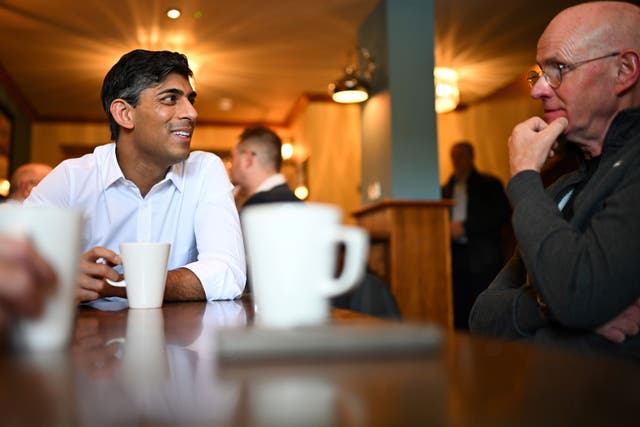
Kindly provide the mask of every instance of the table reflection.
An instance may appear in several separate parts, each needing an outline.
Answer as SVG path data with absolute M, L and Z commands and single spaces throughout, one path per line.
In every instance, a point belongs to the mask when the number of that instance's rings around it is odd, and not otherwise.
M 34 355 L 6 353 L 0 354 L 0 425 L 119 426 L 147 425 L 196 426 L 222 425 L 263 426 L 312 426 L 329 425 L 379 427 L 402 425 L 473 426 L 481 427 L 524 425 L 605 425 L 614 419 L 616 426 L 637 426 L 637 364 L 622 360 L 592 357 L 520 343 L 505 342 L 457 333 L 448 333 L 438 352 L 330 357 L 285 357 L 271 360 L 217 359 L 216 344 L 220 328 L 251 327 L 253 312 L 249 302 L 227 302 L 165 304 L 161 310 L 127 310 L 103 311 L 86 308 L 79 309 L 73 346 L 67 353 Z M 368 323 L 372 320 L 334 310 L 332 322 Z
M 75 387 L 79 419 L 86 425 L 112 425 L 135 423 L 173 424 L 228 421 L 233 417 L 240 397 L 242 385 L 238 382 L 219 380 L 216 373 L 214 332 L 219 327 L 242 327 L 246 325 L 247 317 L 243 305 L 235 300 L 205 304 L 167 304 L 161 309 L 130 309 L 116 314 L 126 316 L 126 321 L 114 322 L 112 313 L 105 315 L 79 316 L 73 351 L 75 362 L 80 369 L 76 372 Z M 105 405 L 105 397 L 110 404 Z
M 337 420 L 337 395 L 336 386 L 323 377 L 307 375 L 279 375 L 258 379 L 250 384 L 248 396 L 249 404 L 249 415 L 252 425 L 268 427 L 274 427 L 305 426 L 309 427 L 335 425 Z

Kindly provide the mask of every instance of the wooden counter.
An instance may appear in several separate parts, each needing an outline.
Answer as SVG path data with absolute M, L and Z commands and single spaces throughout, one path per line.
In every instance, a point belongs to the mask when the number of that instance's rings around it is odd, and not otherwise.
M 430 321 L 451 329 L 453 316 L 450 247 L 449 216 L 450 201 L 425 201 L 387 200 L 367 206 L 353 213 L 359 225 L 369 232 L 371 239 L 370 268 L 387 282 L 398 303 L 403 318 L 407 320 Z

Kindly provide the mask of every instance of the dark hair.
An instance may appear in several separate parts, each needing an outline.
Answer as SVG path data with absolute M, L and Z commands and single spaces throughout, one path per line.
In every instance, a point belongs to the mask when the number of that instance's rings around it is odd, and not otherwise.
M 274 167 L 277 172 L 281 169 L 282 161 L 281 149 L 282 145 L 281 138 L 272 130 L 266 127 L 258 126 L 245 129 L 240 136 L 240 146 L 246 141 L 258 142 L 263 148 L 265 160 Z
M 187 79 L 194 74 L 189 67 L 187 57 L 181 53 L 165 51 L 152 51 L 137 49 L 123 55 L 115 65 L 109 70 L 104 79 L 101 91 L 101 100 L 109 122 L 112 140 L 117 141 L 119 134 L 119 126 L 114 119 L 110 111 L 110 105 L 116 99 L 121 98 L 134 107 L 139 103 L 139 95 L 145 89 L 160 84 L 170 73 L 176 73 Z
M 474 157 L 474 148 L 472 144 L 468 141 L 459 141 L 452 146 L 452 149 L 458 148 L 462 148 L 467 150 L 471 157 Z

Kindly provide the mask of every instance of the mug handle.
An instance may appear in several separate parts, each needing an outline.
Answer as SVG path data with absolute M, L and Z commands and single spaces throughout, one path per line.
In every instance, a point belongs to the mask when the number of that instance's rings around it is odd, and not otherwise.
M 357 284 L 359 280 L 363 277 L 368 253 L 369 243 L 369 239 L 368 235 L 363 229 L 353 226 L 343 225 L 336 229 L 334 239 L 339 243 L 344 243 L 345 247 L 344 264 L 342 271 L 339 277 L 330 280 L 321 284 L 319 289 L 327 296 L 334 296 L 346 292 Z
M 105 281 L 110 285 L 116 287 L 126 287 L 126 283 L 124 279 L 123 279 L 119 281 L 114 281 L 105 278 Z M 101 257 L 96 260 L 96 263 L 105 264 L 106 264 L 106 260 Z
M 126 287 L 126 283 L 124 279 L 119 281 L 114 281 L 105 278 L 105 281 L 110 285 L 116 287 Z

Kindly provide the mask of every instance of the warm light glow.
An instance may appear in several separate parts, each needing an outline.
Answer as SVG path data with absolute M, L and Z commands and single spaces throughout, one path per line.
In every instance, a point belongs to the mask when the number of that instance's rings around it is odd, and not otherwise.
M 332 99 L 336 102 L 341 103 L 356 103 L 363 102 L 367 100 L 369 96 L 367 92 L 363 90 L 344 90 L 336 92 L 332 95 Z
M 223 97 L 219 99 L 218 104 L 218 108 L 222 111 L 230 111 L 233 107 L 233 101 L 231 98 Z
M 1 179 L 0 182 L 0 195 L 7 197 L 9 193 L 10 189 L 10 182 L 6 179 Z
M 292 158 L 294 153 L 294 148 L 292 144 L 290 143 L 283 143 L 281 149 L 281 153 L 283 160 L 287 160 Z
M 169 9 L 167 12 L 167 17 L 171 19 L 178 19 L 181 15 L 181 11 L 178 9 L 172 8 L 174 9 Z
M 294 191 L 294 195 L 301 200 L 306 200 L 309 195 L 309 191 L 307 187 L 303 185 L 300 186 L 298 186 Z
M 437 113 L 444 113 L 454 110 L 458 105 L 460 93 L 457 85 L 458 79 L 458 75 L 456 71 L 448 68 L 436 67 L 434 71 L 435 97 L 435 109 Z

